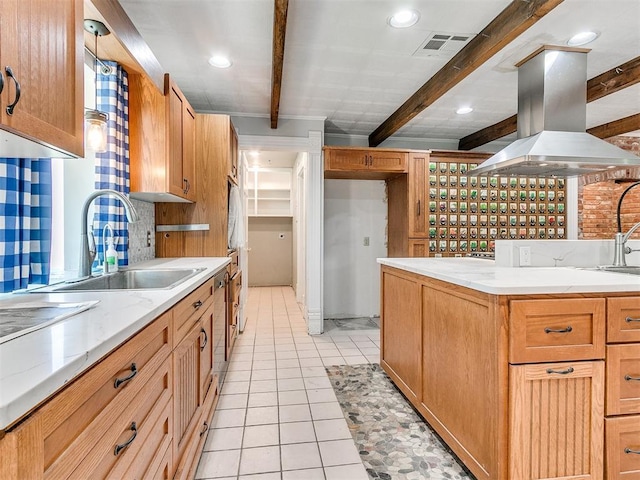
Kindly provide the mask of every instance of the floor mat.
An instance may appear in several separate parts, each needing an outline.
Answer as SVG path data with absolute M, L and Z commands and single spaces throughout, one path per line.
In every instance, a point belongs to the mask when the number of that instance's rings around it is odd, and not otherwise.
M 445 479 L 474 479 L 453 456 L 410 405 L 404 397 L 394 386 L 380 366 L 376 364 L 349 366 L 331 366 L 326 369 L 355 441 L 364 465 L 371 478 L 394 480 Z

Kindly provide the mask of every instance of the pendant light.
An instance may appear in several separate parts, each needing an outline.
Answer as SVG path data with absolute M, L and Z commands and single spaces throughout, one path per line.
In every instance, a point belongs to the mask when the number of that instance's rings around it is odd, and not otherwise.
M 94 109 L 85 111 L 85 144 L 87 149 L 97 153 L 102 153 L 107 151 L 107 125 L 108 115 L 98 110 L 97 98 L 98 80 L 98 37 L 110 34 L 109 29 L 101 22 L 96 20 L 84 19 L 84 29 L 88 32 L 94 35 L 95 81 L 94 91 L 95 93 L 95 102 Z

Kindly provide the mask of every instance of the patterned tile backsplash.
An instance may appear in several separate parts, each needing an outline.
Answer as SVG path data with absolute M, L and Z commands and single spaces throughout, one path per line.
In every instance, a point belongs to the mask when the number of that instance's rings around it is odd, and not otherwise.
M 135 223 L 128 223 L 129 235 L 129 265 L 130 265 L 155 258 L 155 204 L 132 199 L 131 200 L 140 217 L 140 221 Z M 148 237 L 150 240 L 150 246 L 146 245 Z

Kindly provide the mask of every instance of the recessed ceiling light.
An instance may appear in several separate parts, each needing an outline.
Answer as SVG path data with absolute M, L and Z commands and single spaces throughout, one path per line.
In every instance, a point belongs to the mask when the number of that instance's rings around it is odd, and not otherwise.
M 227 68 L 231 66 L 232 64 L 231 60 L 225 56 L 221 55 L 214 55 L 209 59 L 208 63 L 213 66 L 219 68 Z
M 456 110 L 456 113 L 460 115 L 464 115 L 472 112 L 474 108 L 466 106 L 468 107 L 461 107 Z
M 573 36 L 568 40 L 567 45 L 572 46 L 579 46 L 587 44 L 595 40 L 599 35 L 598 33 L 591 31 L 585 31 L 577 34 Z
M 405 28 L 410 27 L 416 24 L 420 18 L 420 14 L 415 10 L 403 10 L 397 12 L 392 16 L 388 20 L 389 25 L 395 28 Z

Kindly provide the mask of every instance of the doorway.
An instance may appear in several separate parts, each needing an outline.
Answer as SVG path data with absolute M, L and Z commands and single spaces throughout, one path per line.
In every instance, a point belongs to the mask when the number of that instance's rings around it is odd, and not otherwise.
M 299 181 L 300 175 L 303 180 L 307 156 L 305 152 L 253 150 L 242 152 L 245 174 L 243 184 L 244 195 L 246 199 L 247 231 L 247 268 L 248 286 L 292 286 L 296 291 L 296 297 L 304 299 L 299 279 L 304 279 L 304 254 L 304 235 L 300 235 L 304 227 L 304 181 Z

